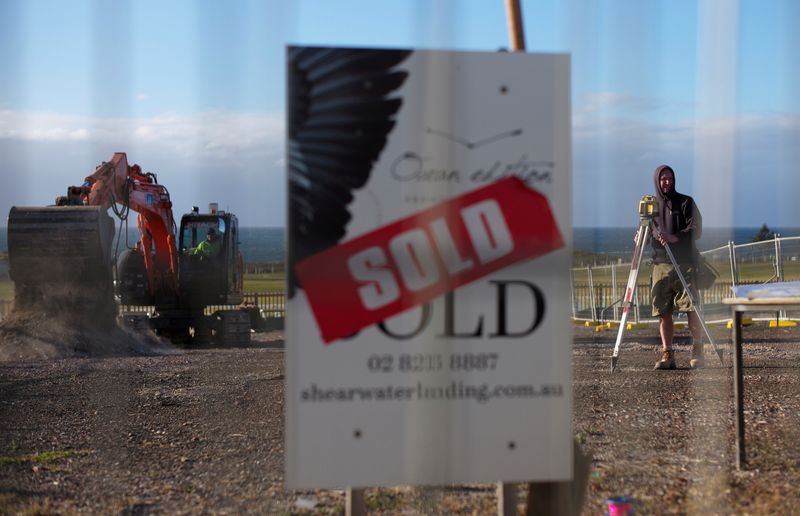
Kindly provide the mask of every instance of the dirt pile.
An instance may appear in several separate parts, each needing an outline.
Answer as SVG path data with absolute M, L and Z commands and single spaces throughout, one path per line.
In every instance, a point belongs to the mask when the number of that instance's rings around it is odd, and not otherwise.
M 172 346 L 151 333 L 138 333 L 119 327 L 114 319 L 106 317 L 97 320 L 90 314 L 71 314 L 67 312 L 53 313 L 28 310 L 13 312 L 0 322 L 0 362 L 5 362 L 22 360 L 76 357 L 144 356 L 165 354 L 175 352 Z
M 8 278 L 8 258 L 7 253 L 0 252 L 0 279 L 4 279 Z
M 140 333 L 120 327 L 117 322 L 117 309 L 109 282 L 78 282 L 66 280 L 60 283 L 34 284 L 15 284 L 15 309 L 0 322 L 0 362 L 24 360 L 77 357 L 147 356 L 174 352 L 173 346 L 152 333 Z

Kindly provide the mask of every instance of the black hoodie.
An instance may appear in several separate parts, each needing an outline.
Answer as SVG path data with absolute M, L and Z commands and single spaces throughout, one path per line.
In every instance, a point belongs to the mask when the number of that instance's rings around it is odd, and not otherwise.
M 677 236 L 678 241 L 669 245 L 678 264 L 695 265 L 699 254 L 695 246 L 695 240 L 700 238 L 702 231 L 702 218 L 699 210 L 691 197 L 677 192 L 675 188 L 676 181 L 673 181 L 673 189 L 667 194 L 663 193 L 659 185 L 659 176 L 662 171 L 669 170 L 675 176 L 674 171 L 668 165 L 661 165 L 654 171 L 654 180 L 657 202 L 654 233 L 652 241 L 654 263 L 671 263 L 664 247 L 657 241 L 658 233 Z

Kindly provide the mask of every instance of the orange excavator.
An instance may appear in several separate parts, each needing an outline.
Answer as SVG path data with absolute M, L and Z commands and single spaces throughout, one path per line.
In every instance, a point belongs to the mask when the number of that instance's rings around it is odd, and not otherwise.
M 144 173 L 138 165 L 128 165 L 126 153 L 117 152 L 109 162 L 101 163 L 82 185 L 68 187 L 66 196 L 57 197 L 55 206 L 37 207 L 11 207 L 8 220 L 9 275 L 15 284 L 15 310 L 79 310 L 85 313 L 117 314 L 118 305 L 152 307 L 147 315 L 123 314 L 123 319 L 136 327 L 146 323 L 159 334 L 177 343 L 215 340 L 219 343 L 242 344 L 250 341 L 250 313 L 237 308 L 226 308 L 243 302 L 243 261 L 239 249 L 238 220 L 234 214 L 221 211 L 212 202 L 207 213 L 201 214 L 196 207 L 181 218 L 180 229 L 175 224 L 169 192 L 151 172 Z M 115 231 L 109 208 L 121 220 L 116 249 L 130 209 L 138 213 L 138 241 L 119 255 L 113 251 Z

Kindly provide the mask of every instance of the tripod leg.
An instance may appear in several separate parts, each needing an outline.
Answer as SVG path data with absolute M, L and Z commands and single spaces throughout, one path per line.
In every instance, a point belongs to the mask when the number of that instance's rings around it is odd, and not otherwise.
M 724 365 L 722 350 L 717 348 L 711 336 L 704 319 L 702 312 L 693 295 L 684 277 L 670 248 L 669 244 L 665 243 L 664 245 L 671 262 L 692 305 L 695 309 L 699 321 L 704 332 L 712 346 L 713 349 L 719 357 L 720 363 Z
M 612 362 L 611 369 L 612 373 L 616 371 L 620 347 L 623 337 L 631 304 L 636 287 L 641 260 L 649 237 L 649 225 L 641 222 L 637 232 L 636 243 L 627 285 L 623 301 L 623 311 L 615 345 L 612 356 Z

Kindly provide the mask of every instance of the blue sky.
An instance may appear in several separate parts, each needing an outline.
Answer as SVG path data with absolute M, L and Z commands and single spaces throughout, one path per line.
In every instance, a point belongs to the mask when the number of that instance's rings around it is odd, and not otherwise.
M 172 193 L 176 214 L 213 200 L 238 213 L 244 226 L 285 224 L 283 152 L 285 92 L 284 56 L 286 44 L 395 47 L 493 51 L 509 45 L 504 0 L 413 0 L 113 1 L 0 0 L 0 177 L 0 212 L 6 213 L 11 205 L 47 204 L 117 150 L 128 151 L 129 159 L 156 173 Z M 574 224 L 578 226 L 634 226 L 638 199 L 652 190 L 651 171 L 662 162 L 675 166 L 678 189 L 695 196 L 709 226 L 800 226 L 800 204 L 794 200 L 800 181 L 793 168 L 800 160 L 800 37 L 791 25 L 800 19 L 800 2 L 739 0 L 573 0 L 521 0 L 528 51 L 570 53 L 572 62 Z

